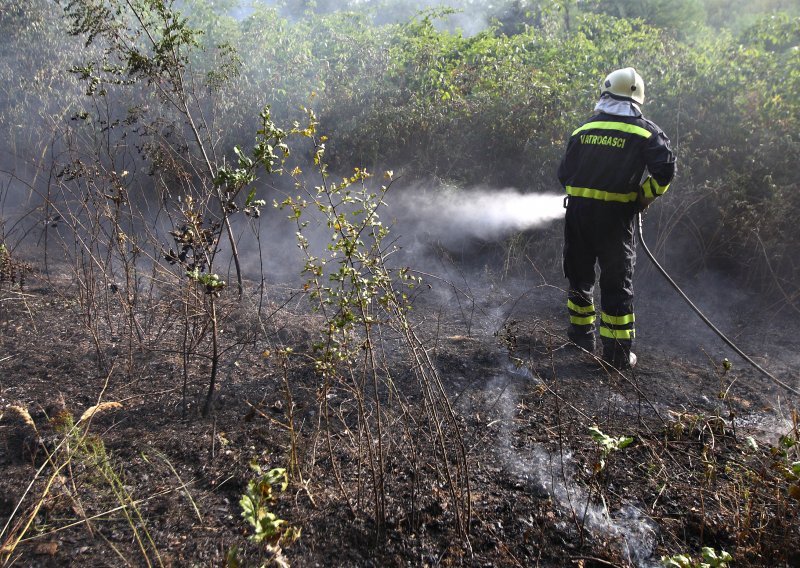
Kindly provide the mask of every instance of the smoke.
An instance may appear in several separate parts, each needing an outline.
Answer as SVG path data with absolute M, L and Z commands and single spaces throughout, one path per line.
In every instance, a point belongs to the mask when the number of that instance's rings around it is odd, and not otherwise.
M 540 383 L 526 367 L 518 368 L 509 364 L 505 373 L 493 377 L 487 381 L 484 390 L 486 399 L 495 401 L 493 407 L 497 414 L 492 417 L 492 423 L 498 425 L 493 450 L 503 468 L 517 478 L 527 489 L 535 494 L 549 497 L 557 508 L 567 517 L 575 517 L 590 534 L 599 539 L 615 543 L 631 565 L 641 568 L 648 568 L 661 565 L 654 558 L 659 527 L 631 502 L 623 502 L 618 509 L 610 509 L 593 503 L 589 492 L 576 479 L 577 464 L 570 451 L 559 452 L 550 450 L 542 443 L 534 443 L 530 446 L 518 446 L 513 442 L 522 434 L 517 417 L 520 399 L 526 391 L 526 382 Z M 568 525 L 564 523 L 558 525 L 563 531 L 568 532 Z
M 438 29 L 454 32 L 460 32 L 466 36 L 472 36 L 486 29 L 493 17 L 497 15 L 499 4 L 477 0 L 350 0 L 346 1 L 318 0 L 312 4 L 304 1 L 255 0 L 232 8 L 230 14 L 237 19 L 244 19 L 252 13 L 256 4 L 277 8 L 282 16 L 293 22 L 307 17 L 309 11 L 319 15 L 337 12 L 353 12 L 369 15 L 376 26 L 403 23 L 408 21 L 420 14 L 433 10 L 436 15 L 433 22 Z
M 511 188 L 498 190 L 482 189 L 458 190 L 444 188 L 436 192 L 413 190 L 399 191 L 397 196 L 388 198 L 390 215 L 400 215 L 401 222 L 398 228 L 402 233 L 404 227 L 416 227 L 416 232 L 444 242 L 457 242 L 469 237 L 485 240 L 497 240 L 513 233 L 540 227 L 563 216 L 563 196 L 556 194 L 523 193 Z
M 372 6 L 377 7 L 375 18 L 376 24 L 405 22 L 417 14 L 429 10 L 440 10 L 447 8 L 454 10 L 454 13 L 446 14 L 438 18 L 434 22 L 438 28 L 452 32 L 460 31 L 466 36 L 472 36 L 487 28 L 496 8 L 493 3 L 471 0 L 397 0 L 387 3 L 373 2 L 368 1 L 357 1 L 351 2 L 350 9 L 365 8 Z
M 474 251 L 486 245 L 499 244 L 513 234 L 543 227 L 563 217 L 563 195 L 551 193 L 523 193 L 513 188 L 497 189 L 480 188 L 458 189 L 449 186 L 428 184 L 424 186 L 393 186 L 385 196 L 385 205 L 377 210 L 381 220 L 390 230 L 388 241 L 399 248 L 397 257 L 393 261 L 448 278 L 466 266 L 452 267 L 442 266 L 439 256 L 442 247 L 447 250 Z M 256 230 L 266 249 L 261 254 L 250 239 L 245 239 L 238 245 L 248 278 L 258 278 L 264 271 L 273 279 L 285 282 L 295 281 L 302 274 L 303 256 L 297 246 L 294 228 L 285 211 L 266 208 Z M 308 223 L 303 231 L 313 255 L 325 256 L 332 235 L 323 215 L 314 208 L 308 208 L 304 215 Z M 267 197 L 281 201 L 282 189 Z

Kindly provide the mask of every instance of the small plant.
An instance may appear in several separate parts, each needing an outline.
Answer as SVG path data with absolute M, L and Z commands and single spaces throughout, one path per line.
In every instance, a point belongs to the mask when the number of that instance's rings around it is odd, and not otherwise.
M 661 559 L 665 567 L 670 568 L 727 568 L 733 560 L 732 556 L 728 553 L 724 551 L 717 552 L 715 549 L 708 547 L 702 547 L 702 560 L 695 561 L 689 556 L 684 554 L 680 554 L 669 557 L 665 556 Z
M 718 415 L 710 415 L 698 414 L 687 412 L 677 412 L 669 410 L 671 418 L 667 425 L 667 429 L 666 434 L 668 439 L 681 440 L 688 436 L 693 437 L 700 441 L 704 441 L 708 438 L 713 439 L 717 436 L 723 436 L 726 434 L 727 426 L 724 418 Z
M 248 538 L 259 544 L 265 542 L 274 545 L 287 545 L 296 541 L 301 535 L 301 529 L 288 525 L 286 520 L 281 519 L 270 510 L 274 505 L 276 499 L 275 488 L 279 487 L 281 493 L 286 491 L 288 484 L 288 476 L 285 468 L 274 468 L 266 472 L 257 464 L 250 465 L 259 477 L 249 482 L 246 491 L 239 502 L 242 509 L 242 517 L 255 529 L 255 533 Z
M 608 482 L 608 476 L 604 475 L 604 471 L 607 457 L 613 452 L 623 449 L 628 446 L 633 442 L 634 438 L 625 436 L 617 437 L 612 437 L 605 434 L 596 426 L 591 426 L 589 431 L 593 440 L 598 446 L 600 451 L 598 456 L 592 467 L 592 476 L 589 495 L 587 497 L 584 510 L 581 516 L 581 521 L 578 527 L 580 534 L 581 540 L 583 540 L 586 520 L 588 510 L 592 496 L 592 493 L 596 488 L 605 508 L 605 499 L 603 495 L 605 482 Z
M 626 436 L 616 437 L 612 437 L 605 434 L 595 426 L 591 426 L 589 430 L 593 440 L 597 443 L 600 448 L 600 457 L 595 465 L 595 473 L 604 469 L 608 455 L 615 451 L 623 449 L 630 445 L 635 438 Z
M 99 517 L 116 511 L 127 523 L 133 540 L 146 566 L 163 565 L 159 550 L 148 529 L 146 521 L 130 489 L 122 468 L 112 454 L 108 451 L 102 438 L 90 431 L 92 418 L 98 414 L 121 408 L 121 403 L 107 402 L 98 404 L 86 410 L 77 422 L 68 410 L 63 409 L 51 417 L 47 428 L 55 434 L 51 439 L 52 449 L 42 445 L 46 453 L 44 462 L 38 469 L 34 478 L 43 478 L 43 488 L 38 495 L 32 495 L 33 481 L 20 498 L 14 512 L 0 532 L 0 563 L 8 562 L 21 542 L 35 532 L 45 530 L 56 533 L 60 528 L 50 529 L 41 523 L 50 521 L 50 511 L 65 497 L 69 500 L 68 507 L 81 518 L 75 524 L 84 523 L 92 532 L 90 520 L 83 505 L 83 499 L 91 495 L 110 504 L 108 510 Z M 35 429 L 35 425 L 26 409 L 15 409 L 24 421 Z M 129 563 L 122 553 L 114 549 L 122 560 Z M 29 507 L 26 511 L 20 507 L 29 501 Z M 19 518 L 15 519 L 16 514 L 23 511 Z M 75 482 L 80 475 L 81 483 Z
M 318 398 L 326 445 L 333 474 L 354 518 L 364 513 L 363 498 L 372 497 L 374 525 L 377 539 L 385 536 L 388 502 L 406 490 L 408 479 L 413 478 L 412 499 L 404 502 L 409 525 L 415 528 L 420 521 L 418 495 L 437 499 L 449 494 L 452 517 L 461 535 L 467 539 L 470 510 L 466 452 L 460 432 L 460 425 L 423 339 L 418 335 L 411 320 L 412 300 L 422 281 L 409 267 L 391 265 L 389 259 L 398 249 L 389 241 L 390 230 L 381 219 L 381 212 L 389 206 L 383 201 L 394 179 L 392 171 L 384 172 L 385 184 L 371 190 L 371 173 L 356 167 L 351 175 L 334 180 L 324 160 L 326 136 L 317 136 L 317 120 L 312 110 L 307 109 L 308 124 L 304 129 L 296 123 L 292 133 L 308 139 L 313 145 L 313 163 L 322 183 L 310 190 L 296 167 L 292 172 L 298 192 L 275 205 L 289 212 L 288 219 L 296 225 L 297 244 L 305 257 L 304 288 L 320 323 L 318 340 L 313 344 L 312 361 L 319 380 Z M 344 428 L 357 461 L 357 484 L 348 484 L 342 468 L 352 468 L 334 450 L 337 429 Z M 320 242 L 307 236 L 310 221 L 323 222 L 329 231 L 324 251 Z M 431 447 L 437 478 L 420 479 L 418 472 L 425 469 L 421 453 Z M 400 359 L 414 383 L 396 381 L 403 372 L 389 362 L 390 356 Z M 408 391 L 414 389 L 425 401 L 423 405 L 408 404 Z M 344 393 L 354 404 L 330 406 L 329 401 Z M 400 475 L 399 461 L 414 470 L 414 476 Z M 426 483 L 436 484 L 436 490 L 419 490 Z M 385 347 L 388 337 L 393 343 L 391 356 Z M 448 493 L 439 491 L 442 476 Z M 403 423 L 402 429 L 388 426 Z
M 224 287 L 224 282 L 220 281 L 217 276 L 208 273 L 214 253 L 217 248 L 221 226 L 219 222 L 206 222 L 202 212 L 192 197 L 188 195 L 182 202 L 181 212 L 184 218 L 183 223 L 170 233 L 174 240 L 177 248 L 177 252 L 170 248 L 164 255 L 165 260 L 171 264 L 177 264 L 182 268 L 189 279 L 206 287 L 206 293 L 218 295 L 219 290 Z
M 791 484 L 788 490 L 789 494 L 796 500 L 800 501 L 800 461 L 794 461 L 791 465 L 786 467 L 784 474 L 786 478 Z
M 787 491 L 790 496 L 796 500 L 800 501 L 800 460 L 798 460 L 798 450 L 800 450 L 800 443 L 791 433 L 780 437 L 778 447 L 771 448 L 771 452 L 775 460 L 774 467 L 788 484 Z
M 24 288 L 26 275 L 31 269 L 29 265 L 14 258 L 9 249 L 5 243 L 0 243 L 0 285 L 7 282 L 11 286 L 18 284 L 20 289 Z
M 276 500 L 276 486 L 282 494 L 288 486 L 288 475 L 285 468 L 273 468 L 266 472 L 257 464 L 250 464 L 259 477 L 250 481 L 239 503 L 242 509 L 242 517 L 256 530 L 248 539 L 262 546 L 270 556 L 269 560 L 260 566 L 274 565 L 283 568 L 289 568 L 289 563 L 283 553 L 282 546 L 288 546 L 301 537 L 301 529 L 288 525 L 286 520 L 281 519 L 271 510 Z M 231 547 L 226 556 L 226 568 L 239 568 L 242 564 L 237 547 Z

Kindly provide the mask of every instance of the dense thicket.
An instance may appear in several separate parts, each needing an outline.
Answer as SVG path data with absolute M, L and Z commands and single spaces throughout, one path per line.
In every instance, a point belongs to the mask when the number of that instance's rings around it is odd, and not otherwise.
M 404 21 L 399 16 L 426 3 L 353 2 L 349 5 L 300 2 L 260 3 L 243 10 L 236 1 L 188 0 L 179 4 L 193 26 L 202 31 L 206 57 L 193 61 L 194 67 L 227 76 L 210 95 L 217 123 L 226 125 L 217 147 L 229 155 L 234 142 L 251 137 L 260 107 L 270 103 L 276 121 L 288 124 L 301 117 L 300 105 L 313 106 L 328 136 L 328 158 L 343 172 L 353 166 L 390 167 L 412 179 L 439 179 L 463 185 L 514 186 L 531 190 L 558 189 L 554 174 L 568 132 L 592 111 L 599 80 L 612 68 L 634 65 L 647 80 L 646 114 L 666 129 L 680 157 L 680 173 L 671 195 L 663 200 L 671 214 L 660 233 L 679 232 L 692 247 L 695 269 L 713 262 L 747 270 L 758 285 L 769 285 L 773 272 L 788 280 L 798 275 L 793 252 L 800 243 L 800 231 L 794 220 L 800 210 L 796 165 L 800 156 L 800 20 L 792 3 L 772 1 L 724 4 L 716 0 L 626 1 L 510 1 L 488 10 L 475 1 L 455 3 L 491 23 L 484 30 L 470 36 L 449 28 L 448 12 L 426 11 Z M 15 145 L 22 137 L 39 156 L 53 130 L 88 104 L 78 86 L 68 89 L 66 68 L 79 58 L 58 6 L 45 2 L 13 2 L 0 16 L 3 134 L 11 143 L 10 158 L 18 162 L 23 151 Z

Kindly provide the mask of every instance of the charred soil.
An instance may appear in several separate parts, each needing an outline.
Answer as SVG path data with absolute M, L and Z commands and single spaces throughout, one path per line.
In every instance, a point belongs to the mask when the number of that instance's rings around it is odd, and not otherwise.
M 447 469 L 436 461 L 450 450 L 414 444 L 419 461 L 392 458 L 390 439 L 406 421 L 392 422 L 392 396 L 402 397 L 410 408 L 427 400 L 414 384 L 414 364 L 392 353 L 393 334 L 383 335 L 385 361 L 398 391 L 383 393 L 386 446 L 382 481 L 370 480 L 357 423 L 348 423 L 348 390 L 324 387 L 312 359 L 321 317 L 305 310 L 300 291 L 276 287 L 238 302 L 231 296 L 222 329 L 225 348 L 212 413 L 201 416 L 210 368 L 199 339 L 188 364 L 184 361 L 170 298 L 162 297 L 134 316 L 138 322 L 127 329 L 125 309 L 93 313 L 73 283 L 31 278 L 25 289 L 6 284 L 0 290 L 0 521 L 4 561 L 15 566 L 259 565 L 284 562 L 299 566 L 649 566 L 680 552 L 699 559 L 702 546 L 731 553 L 737 566 L 796 566 L 800 561 L 800 485 L 791 465 L 797 462 L 797 414 L 779 393 L 749 369 L 728 369 L 720 363 L 683 361 L 657 350 L 644 351 L 635 371 L 620 373 L 566 344 L 564 324 L 554 316 L 510 310 L 491 325 L 480 326 L 482 301 L 474 300 L 474 314 L 439 307 L 432 293 L 415 300 L 413 320 L 456 418 L 469 478 L 452 481 L 470 500 L 466 534 L 459 531 L 456 507 L 448 496 Z M 264 469 L 287 468 L 289 486 L 269 500 L 270 511 L 303 533 L 295 540 L 254 542 L 239 501 L 256 475 L 251 463 Z M 326 426 L 321 398 L 339 411 L 341 430 Z M 754 417 L 773 417 L 777 427 L 756 431 Z M 386 492 L 380 517 L 375 516 L 376 483 Z

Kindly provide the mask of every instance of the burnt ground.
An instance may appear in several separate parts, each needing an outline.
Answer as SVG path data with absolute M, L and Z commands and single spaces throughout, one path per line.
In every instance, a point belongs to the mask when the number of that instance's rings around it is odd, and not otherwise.
M 137 321 L 144 339 L 135 340 L 117 303 L 95 314 L 71 282 L 33 277 L 22 290 L 7 283 L 0 290 L 0 523 L 6 566 L 222 566 L 233 549 L 244 567 L 283 560 L 248 538 L 254 531 L 241 517 L 240 497 L 255 476 L 251 462 L 268 468 L 288 466 L 293 432 L 298 466 L 285 493 L 277 490 L 270 509 L 303 533 L 294 543 L 283 542 L 283 559 L 295 566 L 658 566 L 661 557 L 684 553 L 699 559 L 702 546 L 730 552 L 737 566 L 796 566 L 800 561 L 799 483 L 790 466 L 800 458 L 786 440 L 797 437 L 796 403 L 757 373 L 737 363 L 728 371 L 714 350 L 696 342 L 697 351 L 668 347 L 653 338 L 669 335 L 668 317 L 641 326 L 652 339 L 639 349 L 640 367 L 621 374 L 565 344 L 560 291 L 542 285 L 514 295 L 497 286 L 470 293 L 435 281 L 415 299 L 411 318 L 438 372 L 459 426 L 469 472 L 470 521 L 467 540 L 458 531 L 445 485 L 435 476 L 437 452 L 420 443 L 413 473 L 402 465 L 387 469 L 386 524 L 377 528 L 368 482 L 346 469 L 359 461 L 346 437 L 354 432 L 334 433 L 334 450 L 321 433 L 320 397 L 346 397 L 342 392 L 325 392 L 309 358 L 321 319 L 309 313 L 299 291 L 275 286 L 262 298 L 253 293 L 240 305 L 228 298 L 223 332 L 224 354 L 213 412 L 204 418 L 200 413 L 210 369 L 199 346 L 184 375 L 174 299 L 143 305 Z M 392 336 L 386 332 L 387 359 L 402 393 L 413 367 L 392 353 Z M 632 436 L 631 445 L 604 453 L 589 431 L 593 425 L 610 437 Z M 120 403 L 71 429 L 82 413 L 99 401 Z M 748 337 L 763 341 L 765 330 L 750 330 Z M 25 423 L 18 408 L 26 409 L 36 427 Z M 778 368 L 783 379 L 790 380 L 792 368 Z M 783 338 L 786 330 L 773 325 L 771 334 Z M 279 354 L 285 346 L 294 349 L 287 359 Z

